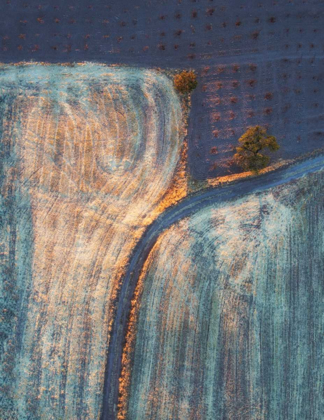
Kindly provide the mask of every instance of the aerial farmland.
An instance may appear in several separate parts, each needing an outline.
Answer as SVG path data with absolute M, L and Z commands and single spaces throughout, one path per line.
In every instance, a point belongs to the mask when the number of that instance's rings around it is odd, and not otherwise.
M 147 260 L 139 286 L 138 297 L 140 301 L 128 399 L 125 411 L 130 419 L 289 419 L 293 418 L 310 419 L 320 418 L 323 411 L 321 395 L 323 376 L 323 357 L 317 345 L 323 346 L 323 320 L 319 314 L 323 304 L 323 169 L 304 178 L 232 202 L 209 206 L 169 228 L 158 240 Z
M 2 274 L 5 317 L 2 324 L 8 339 L 4 342 L 3 365 L 4 404 L 7 410 L 18 400 L 16 408 L 18 418 L 70 418 L 97 418 L 101 406 L 107 344 L 112 318 L 114 299 L 129 255 L 148 220 L 147 214 L 159 203 L 173 180 L 181 148 L 181 104 L 171 84 L 166 77 L 155 72 L 91 66 L 73 68 L 58 66 L 36 66 L 6 67 L 1 74 L 3 163 L 2 184 L 3 198 L 2 231 L 4 253 Z
M 323 394 L 324 208 L 323 168 L 324 164 L 324 4 L 322 0 L 252 0 L 248 1 L 184 0 L 96 0 L 63 1 L 5 0 L 0 7 L 0 344 L 0 420 L 321 420 L 324 416 Z

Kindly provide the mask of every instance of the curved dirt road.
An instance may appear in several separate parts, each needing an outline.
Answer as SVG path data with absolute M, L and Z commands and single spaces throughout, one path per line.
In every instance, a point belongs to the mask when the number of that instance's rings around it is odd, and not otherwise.
M 173 224 L 186 217 L 205 206 L 219 202 L 231 200 L 247 194 L 262 192 L 267 189 L 292 181 L 319 170 L 324 167 L 324 154 L 316 157 L 252 179 L 247 179 L 232 185 L 208 189 L 194 194 L 187 197 L 161 214 L 147 229 L 135 248 L 132 256 L 118 297 L 116 313 L 111 335 L 110 345 L 108 351 L 105 378 L 103 408 L 101 420 L 112 420 L 117 418 L 117 409 L 119 386 L 119 379 L 121 371 L 121 361 L 131 300 L 144 263 L 160 234 Z

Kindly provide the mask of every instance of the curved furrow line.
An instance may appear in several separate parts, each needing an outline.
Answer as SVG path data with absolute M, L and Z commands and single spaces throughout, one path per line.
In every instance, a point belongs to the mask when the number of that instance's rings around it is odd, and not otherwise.
M 118 418 L 137 420 L 171 420 L 176 419 L 191 420 L 240 419 L 259 420 L 285 418 L 320 419 L 323 408 L 321 385 L 324 373 L 322 349 L 324 325 L 322 314 L 324 291 L 323 287 L 324 217 L 324 170 L 320 170 L 258 194 L 250 194 L 231 202 L 211 204 L 172 226 L 161 235 L 151 251 L 140 279 L 140 293 L 137 288 L 138 307 L 136 338 L 131 344 L 134 352 L 129 368 L 131 372 L 128 406 Z
M 289 183 L 323 168 L 324 164 L 324 155 L 319 156 L 279 170 L 265 174 L 251 180 L 246 180 L 220 188 L 209 189 L 187 197 L 173 207 L 169 208 L 162 214 L 149 226 L 136 246 L 129 263 L 118 298 L 116 314 L 114 320 L 110 343 L 108 350 L 105 379 L 104 400 L 102 420 L 109 420 L 117 418 L 117 408 L 122 355 L 131 301 L 140 273 L 149 254 L 161 233 L 180 220 L 193 214 L 203 208 L 212 204 L 227 202 L 252 193 L 260 193 L 268 189 Z
M 108 71 L 106 66 L 86 65 L 73 68 L 37 65 L 8 68 L 3 71 L 8 74 L 5 80 L 0 74 L 0 85 L 7 89 L 6 98 L 12 97 L 16 107 L 5 121 L 15 134 L 9 139 L 17 153 L 20 168 L 17 179 L 24 195 L 31 200 L 30 218 L 32 229 L 29 248 L 33 249 L 30 267 L 32 280 L 28 305 L 20 316 L 27 320 L 21 338 L 21 351 L 14 355 L 16 376 L 4 398 L 13 401 L 17 415 L 21 420 L 46 418 L 93 419 L 98 417 L 101 411 L 106 351 L 114 309 L 113 305 L 123 272 L 133 248 L 150 215 L 166 193 L 175 175 L 184 133 L 178 129 L 183 123 L 181 104 L 170 79 L 153 71 L 113 68 Z M 160 134 L 157 129 L 160 118 L 172 127 L 162 129 L 164 148 L 160 149 Z M 146 110 L 148 102 L 152 108 L 148 116 Z M 112 126 L 112 118 L 116 118 L 116 127 Z M 37 80 L 37 84 L 30 84 L 29 80 Z M 148 84 L 155 89 L 143 89 Z M 14 76 L 19 72 L 19 80 Z

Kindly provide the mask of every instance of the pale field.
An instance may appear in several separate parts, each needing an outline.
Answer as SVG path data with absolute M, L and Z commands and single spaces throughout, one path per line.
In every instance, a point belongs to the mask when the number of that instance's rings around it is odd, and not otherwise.
M 150 254 L 137 290 L 137 327 L 132 357 L 128 409 L 123 409 L 127 420 L 221 420 L 226 419 L 237 420 L 320 419 L 324 410 L 322 394 L 324 375 L 323 343 L 324 321 L 323 317 L 324 239 L 324 170 L 290 183 L 219 205 L 210 205 L 168 229 L 159 239 Z
M 184 130 L 181 105 L 169 79 L 156 71 L 113 68 L 88 64 L 73 67 L 32 65 L 3 67 L 0 76 L 0 90 L 2 113 L 2 149 L 3 167 L 1 180 L 3 199 L 1 204 L 2 226 L 2 256 L 3 262 L 1 300 L 3 326 L 1 388 L 3 393 L 1 418 L 38 419 L 97 419 L 101 409 L 105 363 L 116 294 L 130 254 L 145 225 L 150 222 L 155 209 L 162 206 L 163 198 L 173 182 L 180 157 Z

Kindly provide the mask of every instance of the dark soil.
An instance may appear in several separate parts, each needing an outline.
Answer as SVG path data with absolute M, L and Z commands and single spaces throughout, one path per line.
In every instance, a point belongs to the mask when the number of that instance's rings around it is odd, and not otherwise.
M 98 61 L 103 63 L 180 69 L 191 68 L 196 69 L 199 79 L 199 85 L 193 95 L 188 134 L 190 172 L 194 178 L 203 179 L 236 171 L 229 163 L 233 153 L 233 147 L 248 125 L 263 124 L 277 137 L 281 147 L 275 158 L 292 158 L 324 146 L 324 97 L 323 93 L 324 61 L 324 3 L 320 0 L 251 0 L 244 2 L 237 0 L 218 2 L 211 0 L 121 0 L 117 1 L 97 0 L 92 2 L 87 0 L 69 1 L 2 0 L 0 19 L 0 62 L 37 61 L 60 62 Z M 209 153 L 213 147 L 217 147 L 218 154 Z

